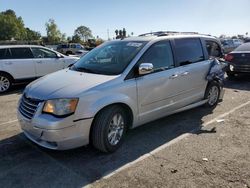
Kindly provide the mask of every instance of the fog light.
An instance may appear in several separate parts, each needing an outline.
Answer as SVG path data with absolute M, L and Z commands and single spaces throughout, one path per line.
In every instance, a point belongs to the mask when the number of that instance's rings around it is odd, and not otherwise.
M 230 65 L 230 70 L 233 71 L 234 70 L 234 66 L 232 65 Z

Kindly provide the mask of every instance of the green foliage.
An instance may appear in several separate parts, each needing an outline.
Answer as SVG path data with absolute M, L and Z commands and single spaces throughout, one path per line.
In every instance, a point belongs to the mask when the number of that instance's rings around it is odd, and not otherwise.
M 78 40 L 79 40 L 79 39 L 84 41 L 85 42 L 90 38 L 92 38 L 93 37 L 92 32 L 93 31 L 89 30 L 91 29 L 85 26 L 79 26 L 74 32 L 74 36 L 72 37 Z
M 40 40 L 41 38 L 41 34 L 38 32 L 32 30 L 28 28 L 26 28 L 26 40 L 30 41 L 35 40 Z
M 17 40 L 24 40 L 26 37 L 26 29 L 25 29 L 23 21 L 21 17 L 17 17 L 14 11 L 12 10 L 6 10 L 8 11 L 1 12 L 0 15 L 0 40 L 10 40 L 13 38 Z
M 72 38 L 72 42 L 75 43 L 81 43 L 81 39 L 79 35 L 74 35 Z
M 58 28 L 58 26 L 56 24 L 54 19 L 49 19 L 49 21 L 45 24 L 47 33 L 47 39 L 49 43 L 58 43 L 64 39 L 66 38 L 65 34 L 62 34 Z

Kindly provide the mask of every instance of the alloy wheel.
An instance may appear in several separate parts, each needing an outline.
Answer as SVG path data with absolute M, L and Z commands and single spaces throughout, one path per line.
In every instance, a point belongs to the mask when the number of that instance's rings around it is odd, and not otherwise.
M 110 122 L 108 132 L 108 140 L 110 144 L 114 146 L 118 144 L 121 139 L 123 135 L 124 129 L 124 119 L 122 115 L 118 113 L 116 114 L 115 114 Z
M 9 79 L 4 76 L 0 76 L 0 92 L 4 92 L 8 90 L 10 86 L 10 82 Z
M 208 104 L 212 106 L 217 102 L 219 95 L 219 88 L 216 86 L 212 86 L 209 91 L 208 96 Z

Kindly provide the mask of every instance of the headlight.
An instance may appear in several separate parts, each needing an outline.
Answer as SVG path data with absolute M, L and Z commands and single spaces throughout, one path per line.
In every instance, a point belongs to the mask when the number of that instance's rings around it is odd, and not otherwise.
M 56 116 L 65 116 L 73 114 L 75 111 L 78 103 L 78 99 L 55 99 L 51 100 L 47 100 L 43 108 L 43 112 L 46 113 L 52 114 Z
M 234 66 L 232 65 L 230 65 L 230 70 L 233 71 L 234 71 Z

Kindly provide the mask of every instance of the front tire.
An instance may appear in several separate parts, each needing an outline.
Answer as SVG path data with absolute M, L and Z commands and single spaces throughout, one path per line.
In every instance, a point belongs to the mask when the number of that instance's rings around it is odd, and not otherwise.
M 121 145 L 124 139 L 124 137 L 126 133 L 128 125 L 128 119 L 127 119 L 125 111 L 120 106 L 116 105 L 114 105 L 106 108 L 97 114 L 96 118 L 94 120 L 93 124 L 91 137 L 92 143 L 95 148 L 104 152 L 110 153 L 113 152 L 118 149 Z
M 219 84 L 215 81 L 211 82 L 210 82 L 207 87 L 205 94 L 205 99 L 207 99 L 208 100 L 206 104 L 207 107 L 214 107 L 218 104 L 220 96 L 221 88 Z
M 12 86 L 12 79 L 8 74 L 0 73 L 0 93 L 3 93 L 9 91 Z

